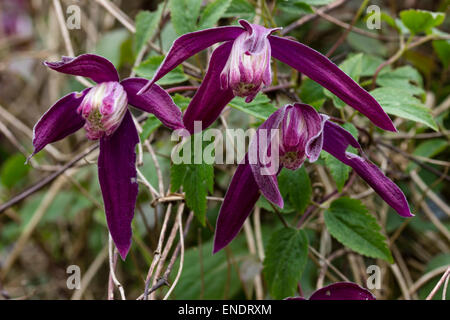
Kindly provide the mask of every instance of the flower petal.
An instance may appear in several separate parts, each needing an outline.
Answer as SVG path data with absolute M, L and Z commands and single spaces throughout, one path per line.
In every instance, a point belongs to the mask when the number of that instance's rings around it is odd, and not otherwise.
M 77 109 L 86 94 L 89 92 L 90 88 L 89 88 L 80 93 L 76 92 L 68 94 L 56 102 L 39 120 L 34 127 L 33 132 L 33 143 L 34 149 L 33 153 L 30 157 L 42 150 L 47 144 L 58 141 L 82 128 L 85 122 L 81 115 L 78 114 Z
M 230 88 L 226 89 L 222 89 L 220 83 L 220 75 L 226 63 L 232 47 L 232 42 L 227 42 L 216 49 L 212 54 L 207 72 L 199 88 L 190 103 L 184 115 L 183 120 L 187 129 L 190 133 L 194 133 L 194 121 L 202 121 L 202 126 L 204 130 L 211 125 L 219 116 L 223 109 L 234 97 L 232 90 Z
M 100 139 L 100 152 L 98 160 L 98 170 L 99 180 L 102 192 L 106 216 L 108 227 L 115 244 L 122 258 L 125 259 L 131 245 L 131 239 L 132 233 L 131 224 L 134 214 L 135 205 L 138 192 L 138 187 L 135 164 L 136 158 L 135 147 L 139 140 L 138 134 L 129 111 L 127 111 L 122 123 L 115 133 L 111 136 Z
M 157 81 L 181 63 L 190 57 L 216 43 L 233 40 L 245 31 L 243 28 L 235 26 L 228 26 L 226 27 L 220 27 L 203 30 L 185 34 L 181 36 L 173 42 L 172 46 L 154 76 L 152 80 L 145 85 L 138 94 L 142 94 L 144 92 Z
M 275 36 L 268 36 L 272 47 L 272 56 L 296 69 L 332 92 L 350 106 L 359 111 L 370 119 L 374 124 L 383 129 L 396 132 L 396 130 L 392 122 L 389 117 L 375 99 L 325 56 L 311 48 L 298 42 Z
M 247 162 L 247 156 L 238 167 L 233 177 L 220 210 L 216 225 L 213 254 L 217 252 L 229 244 L 238 234 L 260 195 L 259 188 L 254 179 L 252 171 Z
M 272 154 L 272 151 L 279 152 L 279 134 L 274 136 L 273 130 L 278 130 L 274 132 L 279 133 L 280 125 L 285 115 L 288 105 L 276 111 L 259 127 L 249 146 L 249 158 L 250 166 L 253 172 L 254 178 L 262 193 L 268 200 L 282 208 L 284 207 L 284 202 L 278 187 L 277 176 L 280 170 L 279 154 Z
M 383 172 L 375 165 L 366 159 L 352 153 L 346 152 L 347 147 L 350 145 L 361 150 L 361 147 L 354 137 L 346 130 L 333 122 L 327 121 L 324 128 L 324 138 L 323 149 L 335 157 L 342 162 L 353 168 L 358 175 L 362 178 L 379 194 L 382 199 L 398 212 L 398 214 L 404 217 L 412 217 L 413 215 L 410 211 L 408 203 L 405 196 L 398 186 L 383 174 Z
M 171 129 L 185 128 L 182 122 L 182 115 L 181 110 L 177 107 L 168 93 L 159 86 L 157 85 L 152 86 L 148 91 L 141 95 L 137 95 L 137 93 L 147 82 L 147 80 L 142 78 L 127 78 L 120 83 L 122 85 L 127 93 L 129 103 L 135 107 L 143 111 L 154 114 L 166 126 Z
M 311 296 L 309 300 L 376 300 L 375 296 L 368 290 L 360 286 L 355 283 L 349 282 L 339 282 L 327 286 L 320 289 L 314 292 Z
M 119 76 L 113 64 L 107 59 L 97 55 L 91 54 L 84 54 L 74 58 L 62 56 L 62 61 L 56 62 L 43 62 L 46 66 L 58 72 L 79 76 L 87 77 L 98 83 L 112 81 L 119 81 Z

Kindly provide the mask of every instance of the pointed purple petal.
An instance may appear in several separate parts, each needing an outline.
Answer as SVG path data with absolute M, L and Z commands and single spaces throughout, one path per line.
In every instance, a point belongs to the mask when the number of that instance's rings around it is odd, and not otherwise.
M 375 296 L 368 290 L 360 286 L 355 283 L 349 282 L 339 282 L 327 286 L 320 289 L 314 292 L 311 296 L 309 300 L 376 300 Z
M 232 47 L 232 42 L 227 42 L 216 49 L 212 54 L 208 69 L 200 87 L 197 91 L 190 103 L 184 115 L 183 120 L 188 131 L 192 133 L 194 132 L 194 121 L 202 121 L 202 125 L 203 129 L 208 128 L 219 116 L 223 109 L 234 97 L 232 90 L 230 88 L 226 89 L 221 89 L 220 79 L 220 75 L 226 63 Z
M 286 106 L 276 111 L 259 127 L 249 146 L 249 158 L 250 166 L 253 172 L 254 178 L 262 193 L 268 200 L 282 208 L 284 207 L 284 202 L 278 187 L 277 176 L 280 170 L 279 156 L 270 154 L 269 150 L 272 150 L 272 144 L 278 153 L 279 149 L 279 136 L 273 136 L 272 129 L 276 130 L 280 129 L 280 125 L 284 118 L 287 106 Z
M 311 48 L 298 42 L 275 36 L 268 36 L 272 47 L 272 56 L 296 69 L 332 92 L 350 106 L 359 111 L 370 119 L 374 124 L 383 129 L 396 132 L 396 130 L 392 122 L 389 117 L 375 99 L 325 56 Z
M 47 144 L 58 141 L 82 128 L 85 122 L 81 115 L 78 114 L 77 109 L 86 94 L 89 92 L 90 88 L 89 88 L 80 93 L 76 92 L 68 94 L 56 102 L 38 121 L 34 127 L 33 132 L 33 140 L 34 152 L 30 157 L 42 150 Z
M 136 158 L 135 147 L 139 140 L 138 134 L 129 111 L 127 111 L 122 123 L 115 133 L 112 136 L 100 139 L 100 152 L 98 160 L 98 170 L 99 180 L 102 192 L 106 216 L 108 227 L 115 244 L 122 258 L 125 259 L 131 245 L 131 239 L 132 233 L 131 224 L 134 214 L 135 205 L 138 192 L 138 188 L 135 163 Z
M 152 86 L 150 90 L 141 95 L 137 95 L 137 93 L 147 82 L 147 80 L 142 78 L 129 78 L 122 81 L 121 84 L 127 93 L 128 103 L 143 111 L 154 114 L 164 125 L 171 129 L 185 128 L 182 122 L 182 115 L 181 110 L 177 107 L 168 93 L 159 86 L 157 85 Z
M 92 54 L 84 54 L 74 58 L 62 56 L 62 61 L 56 62 L 43 62 L 46 66 L 56 71 L 67 74 L 86 77 L 89 78 L 98 83 L 112 81 L 119 81 L 119 76 L 113 64 L 108 60 L 100 56 Z
M 153 77 L 138 94 L 145 92 L 151 86 L 178 65 L 195 54 L 211 46 L 216 43 L 233 40 L 245 31 L 243 28 L 234 26 L 229 26 L 225 27 L 218 27 L 185 34 L 181 36 L 173 42 L 172 46 L 166 56 L 164 60 Z
M 213 254 L 217 252 L 226 246 L 236 237 L 254 206 L 260 195 L 258 186 L 254 180 L 252 171 L 247 163 L 247 156 L 238 167 L 233 177 L 220 210 L 216 225 Z
M 335 157 L 342 162 L 353 168 L 358 175 L 362 178 L 379 194 L 382 199 L 398 212 L 398 214 L 404 217 L 412 217 L 413 215 L 410 211 L 408 203 L 405 196 L 398 186 L 383 174 L 379 168 L 368 160 L 354 154 L 346 152 L 347 147 L 350 145 L 361 150 L 360 145 L 350 133 L 338 125 L 327 120 L 324 129 L 324 140 L 323 149 Z

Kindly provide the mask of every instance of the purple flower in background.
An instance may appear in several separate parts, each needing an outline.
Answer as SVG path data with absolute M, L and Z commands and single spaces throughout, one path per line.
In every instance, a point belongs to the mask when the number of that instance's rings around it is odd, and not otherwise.
M 250 102 L 261 89 L 263 85 L 270 85 L 271 79 L 270 56 L 296 69 L 332 92 L 346 103 L 368 117 L 374 124 L 383 129 L 391 131 L 396 131 L 391 120 L 374 98 L 327 58 L 320 53 L 298 42 L 289 39 L 270 35 L 278 29 L 269 29 L 240 20 L 241 27 L 235 26 L 219 27 L 186 34 L 175 40 L 165 59 L 152 79 L 140 92 L 144 92 L 165 75 L 186 59 L 218 42 L 225 42 L 212 53 L 207 72 L 200 87 L 193 98 L 186 111 L 183 118 L 186 128 L 193 134 L 194 121 L 202 121 L 203 128 L 209 127 L 218 117 L 225 106 L 236 96 L 246 97 L 246 101 Z
M 317 290 L 312 294 L 308 300 L 370 300 L 376 300 L 375 296 L 368 290 L 354 283 L 350 282 L 338 282 L 333 284 L 329 285 Z M 284 300 L 307 300 L 302 297 L 289 297 Z
M 307 158 L 311 163 L 317 160 L 322 149 L 326 151 L 342 162 L 349 166 L 373 188 L 381 197 L 385 201 L 403 217 L 412 217 L 406 198 L 397 185 L 384 175 L 380 169 L 365 157 L 358 142 L 350 133 L 340 126 L 328 120 L 328 116 L 320 114 L 310 105 L 296 103 L 279 109 L 270 116 L 258 129 L 249 146 L 249 150 L 244 159 L 239 165 L 233 177 L 227 192 L 217 220 L 214 244 L 214 252 L 218 251 L 227 245 L 237 235 L 261 193 L 270 201 L 282 208 L 284 204 L 278 187 L 277 176 L 283 166 L 291 170 L 299 168 Z M 353 146 L 361 151 L 362 156 L 357 155 L 346 151 L 348 146 Z M 273 132 L 280 133 L 274 136 Z
M 128 78 L 119 82 L 119 75 L 111 62 L 100 56 L 89 54 L 84 54 L 75 58 L 65 57 L 59 62 L 45 62 L 46 66 L 58 72 L 90 78 L 98 84 L 93 87 L 86 89 L 80 93 L 74 92 L 67 95 L 55 103 L 42 117 L 34 127 L 34 136 L 33 140 L 34 150 L 32 156 L 41 150 L 48 144 L 59 140 L 75 132 L 84 127 L 87 133 L 87 138 L 93 140 L 100 139 L 100 151 L 98 159 L 98 172 L 108 226 L 112 237 L 122 258 L 125 259 L 131 244 L 131 222 L 133 218 L 138 189 L 135 162 L 136 158 L 135 147 L 140 139 L 128 107 L 128 103 L 141 110 L 153 114 L 159 118 L 163 124 L 172 129 L 183 128 L 180 109 L 176 106 L 170 96 L 160 87 L 156 85 L 144 94 L 137 95 L 138 91 L 146 84 L 147 80 L 139 78 Z
M 33 32 L 33 28 L 31 19 L 28 10 L 28 5 L 25 1 L 21 0 L 2 0 L 0 4 L 0 34 L 6 36 L 27 37 L 31 37 Z

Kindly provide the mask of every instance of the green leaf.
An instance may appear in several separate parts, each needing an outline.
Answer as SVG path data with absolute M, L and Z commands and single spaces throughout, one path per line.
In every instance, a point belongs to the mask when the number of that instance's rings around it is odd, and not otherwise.
M 236 97 L 228 104 L 232 107 L 238 110 L 242 111 L 255 117 L 262 120 L 266 120 L 271 114 L 277 110 L 270 102 L 270 100 L 265 94 L 259 93 L 251 103 L 246 103 L 244 98 L 240 97 Z
M 134 69 L 137 75 L 151 80 L 162 62 L 164 58 L 163 56 L 151 56 L 146 60 L 136 67 Z M 156 84 L 163 85 L 167 85 L 179 83 L 186 81 L 188 78 L 184 73 L 181 64 L 167 74 L 161 79 Z
M 305 1 L 287 0 L 279 0 L 276 7 L 285 12 L 299 14 L 306 14 L 313 13 L 314 11 L 310 4 L 303 2 Z
M 441 139 L 430 139 L 432 140 L 425 141 L 418 145 L 414 151 L 412 155 L 430 158 L 432 158 L 445 150 L 449 147 L 447 140 Z M 408 166 L 407 170 L 410 171 L 414 169 L 418 166 L 415 162 L 410 162 Z
M 302 81 L 300 88 L 300 94 L 299 94 L 301 101 L 312 106 L 318 111 L 326 100 L 326 96 L 324 93 L 323 87 L 314 81 L 309 78 Z
M 256 14 L 255 9 L 255 7 L 245 0 L 232 0 L 227 10 L 222 16 L 223 17 L 231 17 L 236 19 L 238 18 L 247 20 L 252 21 L 253 19 Z
M 396 88 L 407 91 L 412 95 L 419 95 L 425 92 L 422 88 L 423 82 L 422 78 L 420 74 L 417 70 L 410 66 L 403 66 L 392 71 L 388 71 L 378 76 L 376 82 L 379 85 L 383 87 Z
M 145 122 L 142 127 L 142 131 L 140 135 L 140 140 L 143 141 L 147 140 L 152 133 L 158 128 L 160 127 L 162 123 L 161 122 L 157 117 L 152 114 L 150 114 Z
M 191 100 L 191 98 L 183 96 L 183 95 L 177 93 L 172 97 L 175 104 L 183 111 L 187 108 Z
M 171 20 L 176 31 L 180 35 L 187 33 L 192 32 L 197 30 L 197 20 L 200 14 L 202 0 L 169 0 L 169 6 L 171 14 Z
M 202 133 L 192 135 L 183 147 L 182 152 L 190 152 L 190 156 L 186 156 L 186 161 L 179 164 L 172 164 L 170 173 L 171 179 L 171 191 L 176 192 L 182 186 L 185 193 L 185 200 L 188 207 L 193 210 L 195 215 L 202 225 L 205 226 L 206 222 L 207 197 L 208 191 L 212 194 L 214 185 L 214 165 L 203 162 L 203 148 L 196 150 L 198 140 L 201 144 Z M 201 162 L 196 157 L 196 153 L 202 152 Z
M 411 33 L 416 34 L 420 32 L 424 32 L 442 24 L 445 18 L 445 14 L 440 12 L 434 12 L 423 10 L 408 9 L 410 10 L 405 10 L 400 12 L 400 18 L 403 23 L 411 32 Z
M 324 152 L 320 155 L 324 158 L 326 167 L 328 168 L 336 184 L 338 191 L 340 192 L 344 186 L 349 176 L 351 168 L 337 159 L 329 153 Z M 358 137 L 358 132 L 356 128 L 351 123 L 347 123 L 342 126 L 348 131 L 357 139 Z M 353 147 L 349 147 L 346 151 L 353 153 L 357 153 L 357 149 Z
M 424 275 L 436 269 L 441 267 L 450 265 L 450 253 L 441 253 L 431 259 L 428 263 L 424 271 Z M 419 291 L 419 298 L 424 301 L 426 298 L 435 287 L 442 276 L 442 273 L 430 279 L 423 285 Z M 441 286 L 434 296 L 432 300 L 441 300 L 442 298 L 443 286 Z M 446 300 L 450 299 L 448 291 L 446 295 Z
M 430 111 L 421 101 L 411 95 L 410 92 L 394 88 L 382 87 L 383 88 L 378 88 L 370 92 L 374 98 L 378 101 L 384 110 L 389 114 L 401 117 L 413 121 L 419 122 L 437 131 L 438 129 Z
M 280 191 L 285 199 L 286 195 L 291 205 L 299 212 L 304 212 L 305 208 L 308 206 L 312 192 L 311 182 L 307 173 L 304 167 L 302 167 L 294 171 L 284 168 L 278 176 L 278 182 Z
M 173 294 L 173 298 L 183 300 L 214 299 L 231 299 L 238 293 L 241 287 L 238 271 L 239 264 L 230 264 L 227 259 L 226 251 L 222 250 L 213 255 L 211 253 L 213 249 L 213 240 L 203 243 L 201 249 L 197 246 L 187 249 L 184 256 L 183 272 L 181 274 L 179 282 L 175 288 Z M 247 249 L 243 237 L 238 237 L 230 244 L 233 254 L 233 261 L 242 261 Z M 171 272 L 171 284 L 176 277 L 176 272 Z M 179 264 L 178 258 L 173 270 L 178 270 Z
M 8 188 L 11 188 L 18 184 L 27 174 L 30 168 L 29 165 L 25 164 L 26 159 L 24 155 L 20 154 L 14 154 L 5 161 L 1 167 L 0 172 L 0 180 L 3 185 Z
M 340 198 L 332 202 L 329 209 L 325 211 L 324 216 L 325 223 L 331 235 L 344 245 L 361 254 L 369 257 L 382 259 L 392 263 L 394 262 L 386 241 L 386 237 L 380 232 L 381 228 L 377 222 L 375 217 L 368 213 L 367 209 L 359 200 L 347 198 Z
M 307 262 L 308 246 L 308 239 L 305 231 L 291 228 L 284 228 L 273 233 L 267 246 L 266 255 L 264 261 L 264 275 L 268 285 L 270 293 L 274 299 L 281 299 L 295 295 L 296 289 Z
M 121 63 L 121 47 L 124 42 L 129 38 L 130 34 L 126 29 L 119 29 L 107 32 L 102 36 L 98 42 L 94 53 L 100 55 L 111 61 L 116 68 L 119 68 Z
M 231 0 L 216 0 L 209 3 L 204 9 L 201 14 L 200 19 L 198 26 L 198 29 L 205 29 L 214 27 L 220 18 L 224 15 L 231 3 Z
M 155 12 L 145 11 L 140 11 L 136 16 L 135 21 L 136 29 L 134 47 L 134 51 L 135 57 L 139 53 L 144 46 L 151 38 L 155 33 L 159 25 L 162 14 L 163 5 L 160 4 Z
M 368 76 L 372 76 L 375 72 L 379 65 L 381 65 L 384 61 L 383 59 L 376 56 L 371 55 L 367 54 L 364 54 L 362 60 L 362 70 L 360 76 L 363 77 Z M 388 71 L 389 71 L 389 67 L 387 66 L 380 70 L 379 76 Z
M 437 55 L 446 69 L 448 67 L 450 63 L 450 40 L 436 40 L 432 42 L 433 47 Z M 450 34 L 441 31 L 437 29 L 432 29 L 432 33 L 437 35 L 440 36 L 450 36 Z
M 352 78 L 354 81 L 358 82 L 362 71 L 362 60 L 363 54 L 361 53 L 352 56 L 343 61 L 339 66 L 339 68 Z M 334 104 L 337 108 L 341 108 L 345 106 L 345 102 L 344 102 L 327 89 L 324 89 L 324 93 L 327 97 L 331 98 Z

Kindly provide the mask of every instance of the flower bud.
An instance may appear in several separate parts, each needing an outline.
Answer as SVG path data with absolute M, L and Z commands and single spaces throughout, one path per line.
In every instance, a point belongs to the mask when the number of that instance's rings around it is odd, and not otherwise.
M 329 117 L 318 114 L 315 109 L 310 106 L 302 104 L 295 104 L 291 106 L 288 106 L 281 124 L 281 138 L 279 154 L 280 154 L 280 163 L 288 169 L 295 170 L 300 167 L 307 158 L 312 162 L 316 161 L 322 148 L 323 136 L 322 134 L 324 121 Z
M 92 88 L 84 98 L 77 111 L 79 112 L 86 121 L 84 128 L 87 130 L 87 139 L 96 140 L 106 135 L 107 136 L 111 135 L 118 128 L 122 121 L 126 112 L 128 103 L 126 92 L 120 83 L 116 82 L 103 82 Z
M 234 40 L 230 55 L 224 68 L 220 76 L 220 80 L 222 89 L 231 88 L 235 96 L 246 97 L 246 103 L 251 102 L 264 85 L 269 86 L 272 80 L 270 63 L 271 53 L 271 48 L 268 37 L 275 29 L 267 29 L 261 26 L 250 24 L 243 20 L 239 21 L 246 30 Z

